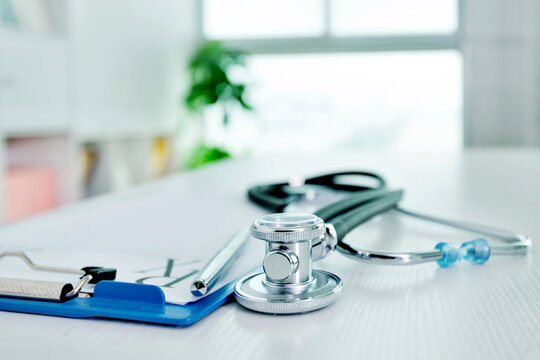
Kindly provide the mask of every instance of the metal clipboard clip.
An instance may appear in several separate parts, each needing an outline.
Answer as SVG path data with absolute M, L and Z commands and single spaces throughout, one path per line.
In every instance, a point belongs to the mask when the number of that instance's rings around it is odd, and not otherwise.
M 0 253 L 0 259 L 10 256 L 22 259 L 32 270 L 80 275 L 80 279 L 74 287 L 71 283 L 66 283 L 46 281 L 0 278 L 0 296 L 49 301 L 62 302 L 75 297 L 80 293 L 82 288 L 87 284 L 95 284 L 103 280 L 114 280 L 116 276 L 116 269 L 91 266 L 80 269 L 74 269 L 37 265 L 26 255 L 22 252 L 18 251 L 7 251 Z

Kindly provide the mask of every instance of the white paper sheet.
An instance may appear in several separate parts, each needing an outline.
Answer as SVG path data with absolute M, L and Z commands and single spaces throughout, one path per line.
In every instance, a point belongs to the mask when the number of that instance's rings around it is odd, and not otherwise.
M 78 269 L 88 266 L 103 266 L 117 269 L 116 281 L 156 285 L 163 290 L 167 303 L 178 304 L 185 304 L 200 299 L 193 296 L 190 291 L 191 284 L 199 270 L 204 266 L 204 262 L 186 257 L 167 257 L 152 255 L 143 255 L 55 249 L 10 249 L 24 252 L 35 264 L 42 265 Z M 4 278 L 55 281 L 75 284 L 79 281 L 77 275 L 32 270 L 21 259 L 14 257 L 8 257 L 0 259 L 0 277 Z M 209 294 L 256 267 L 262 257 L 264 249 L 260 247 L 248 245 L 249 249 L 245 248 L 241 253 L 225 276 L 213 287 Z M 82 291 L 92 293 L 94 285 L 87 285 Z M 5 251 L 9 249 L 1 249 Z

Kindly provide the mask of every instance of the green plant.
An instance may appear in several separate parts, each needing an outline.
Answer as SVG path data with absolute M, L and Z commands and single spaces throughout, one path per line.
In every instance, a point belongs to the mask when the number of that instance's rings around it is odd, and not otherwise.
M 209 147 L 205 145 L 200 144 L 195 150 L 192 154 L 187 164 L 187 169 L 194 169 L 202 166 L 206 164 L 218 161 L 224 159 L 232 157 L 228 152 L 220 148 L 216 147 Z
M 239 107 L 246 110 L 253 110 L 244 98 L 246 85 L 231 80 L 229 74 L 231 67 L 237 66 L 244 67 L 247 54 L 243 52 L 225 48 L 219 41 L 209 41 L 202 44 L 193 55 L 189 63 L 189 70 L 191 78 L 191 86 L 184 100 L 186 107 L 192 112 L 201 114 L 206 107 L 214 105 L 220 105 L 223 111 L 223 126 L 227 126 L 229 122 L 229 114 L 234 107 Z M 230 153 L 223 148 L 205 145 L 201 143 L 193 152 L 187 164 L 188 168 L 193 169 L 215 161 L 231 157 Z
M 191 85 L 188 93 L 185 99 L 185 104 L 190 111 L 201 113 L 207 106 L 218 104 L 222 106 L 223 112 L 223 124 L 227 126 L 229 119 L 229 113 L 234 106 L 239 106 L 244 109 L 249 110 L 253 108 L 245 101 L 244 96 L 246 85 L 241 83 L 236 83 L 231 80 L 229 74 L 230 68 L 234 66 L 245 66 L 246 53 L 239 51 L 225 48 L 219 41 L 209 41 L 202 44 L 200 48 L 194 54 L 189 63 L 189 69 L 191 76 Z

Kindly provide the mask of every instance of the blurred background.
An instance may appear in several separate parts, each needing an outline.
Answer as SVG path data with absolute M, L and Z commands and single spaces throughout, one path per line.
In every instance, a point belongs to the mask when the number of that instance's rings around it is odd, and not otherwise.
M 494 146 L 540 146 L 540 1 L 536 0 L 256 0 L 0 0 L 0 139 L 1 225 L 14 222 L 82 199 L 125 189 L 169 174 L 191 170 L 222 159 L 270 156 L 285 152 L 360 151 L 364 149 L 406 152 L 457 152 L 469 147 Z

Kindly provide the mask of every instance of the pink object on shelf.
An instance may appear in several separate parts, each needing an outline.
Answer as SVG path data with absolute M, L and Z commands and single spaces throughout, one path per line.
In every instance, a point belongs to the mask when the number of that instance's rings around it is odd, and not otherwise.
M 12 222 L 26 218 L 43 211 L 49 210 L 57 206 L 56 178 L 55 174 L 51 169 L 39 167 L 10 168 L 4 178 L 4 217 L 6 222 Z

